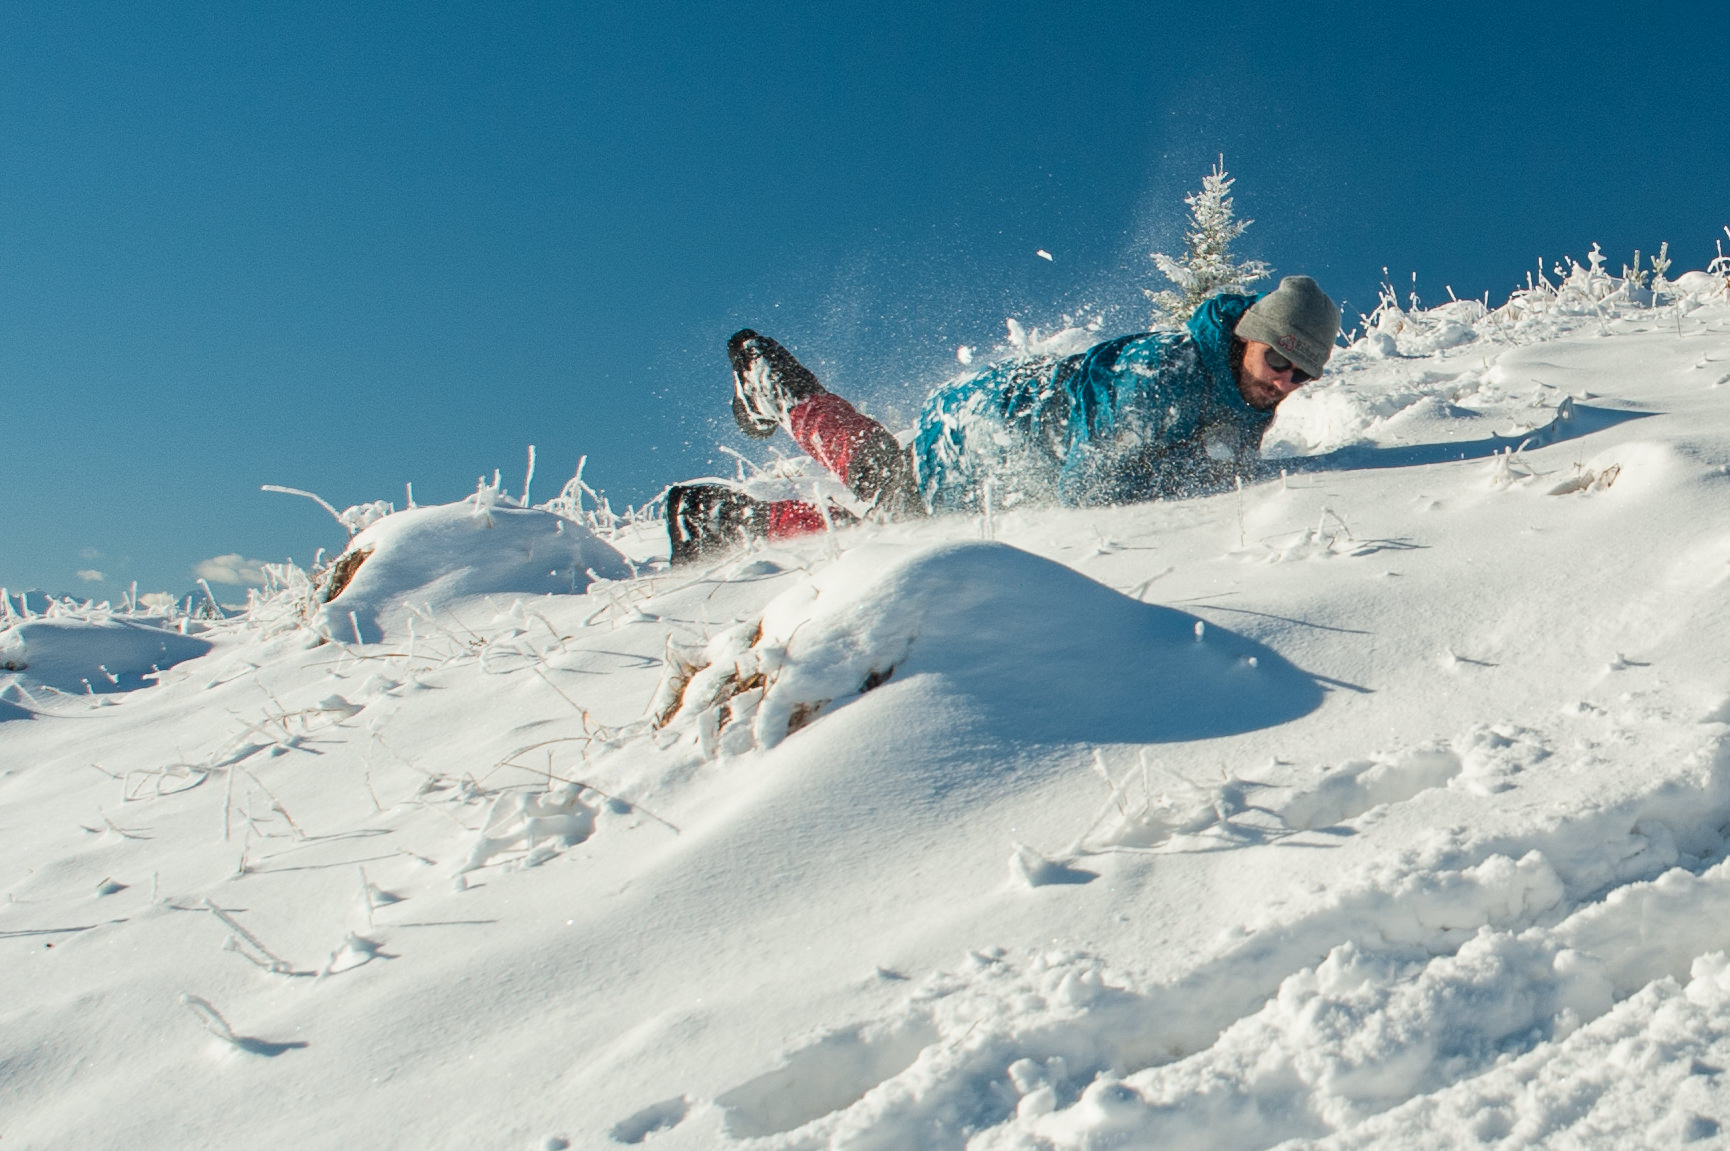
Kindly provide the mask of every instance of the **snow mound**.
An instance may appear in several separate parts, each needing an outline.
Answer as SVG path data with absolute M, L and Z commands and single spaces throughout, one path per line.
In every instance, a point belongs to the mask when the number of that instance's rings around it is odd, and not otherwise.
M 581 593 L 594 579 L 625 579 L 633 575 L 629 564 L 617 550 L 574 521 L 540 509 L 482 506 L 470 500 L 450 504 L 413 508 L 384 517 L 356 535 L 332 569 L 348 578 L 336 580 L 336 594 L 322 607 L 317 625 L 326 636 L 372 643 L 396 632 L 412 608 L 434 611 L 461 597 L 484 595 L 540 595 Z
M 1233 735 L 1286 722 L 1315 710 L 1322 698 L 1321 685 L 1268 648 L 1173 609 L 1141 603 L 1051 560 L 999 543 L 966 542 L 937 546 L 886 566 L 878 548 L 860 548 L 768 604 L 762 615 L 714 637 L 700 656 L 670 660 L 656 710 L 666 724 L 689 724 L 706 748 L 732 752 L 771 746 L 826 713 L 894 678 L 937 676 L 982 724 L 1036 741 L 1171 742 Z
M 0 666 L 18 672 L 21 680 L 67 693 L 102 694 L 131 691 L 152 684 L 157 672 L 210 651 L 211 643 L 166 627 L 164 620 L 155 617 L 90 619 L 75 616 L 26 619 L 0 633 Z

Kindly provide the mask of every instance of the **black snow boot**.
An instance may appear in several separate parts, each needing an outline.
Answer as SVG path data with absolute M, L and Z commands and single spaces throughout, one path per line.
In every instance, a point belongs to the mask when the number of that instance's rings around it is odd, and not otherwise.
M 674 485 L 666 495 L 666 511 L 671 563 L 676 566 L 723 554 L 750 540 L 766 538 L 768 528 L 768 505 L 732 488 L 719 484 Z
M 727 347 L 734 378 L 733 412 L 740 429 L 753 438 L 768 438 L 784 422 L 787 412 L 801 400 L 824 391 L 815 376 L 775 340 L 744 328 L 729 339 Z
M 892 435 L 881 429 L 856 450 L 849 467 L 848 486 L 857 498 L 867 503 L 885 519 L 924 518 L 928 513 L 915 481 L 915 470 L 909 449 L 901 447 Z

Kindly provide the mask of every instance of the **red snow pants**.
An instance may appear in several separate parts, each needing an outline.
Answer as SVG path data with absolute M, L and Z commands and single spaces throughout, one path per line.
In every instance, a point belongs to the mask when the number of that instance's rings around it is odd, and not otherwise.
M 884 482 L 881 472 L 902 451 L 892 435 L 878 422 L 859 412 L 845 399 L 830 392 L 819 392 L 797 403 L 788 414 L 788 428 L 799 446 L 862 498 L 876 500 Z M 824 529 L 823 513 L 813 505 L 796 499 L 770 503 L 768 537 L 779 540 Z

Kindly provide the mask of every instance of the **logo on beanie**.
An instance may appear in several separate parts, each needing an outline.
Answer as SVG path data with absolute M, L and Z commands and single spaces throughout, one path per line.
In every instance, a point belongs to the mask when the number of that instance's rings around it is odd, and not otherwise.
M 1316 355 L 1314 347 L 1294 334 L 1288 333 L 1279 337 L 1276 342 L 1277 346 L 1293 359 L 1313 359 Z

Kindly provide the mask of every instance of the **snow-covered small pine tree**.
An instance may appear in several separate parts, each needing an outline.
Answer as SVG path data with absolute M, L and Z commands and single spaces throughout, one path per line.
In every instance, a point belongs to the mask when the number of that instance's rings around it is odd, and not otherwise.
M 1649 258 L 1652 275 L 1651 286 L 1655 292 L 1662 291 L 1669 287 L 1670 283 L 1667 278 L 1667 270 L 1673 264 L 1667 253 L 1668 246 L 1666 241 L 1661 243 L 1659 255 Z
M 1150 255 L 1159 269 L 1179 290 L 1143 291 L 1153 305 L 1152 321 L 1155 326 L 1175 326 L 1187 320 L 1197 307 L 1209 297 L 1223 290 L 1243 291 L 1253 282 L 1266 278 L 1271 270 L 1265 262 L 1257 260 L 1236 261 L 1230 247 L 1254 220 L 1236 220 L 1230 191 L 1235 180 L 1226 174 L 1222 154 L 1213 171 L 1204 177 L 1201 190 L 1184 198 L 1190 209 L 1190 227 L 1185 236 L 1187 250 L 1181 259 L 1157 252 Z

